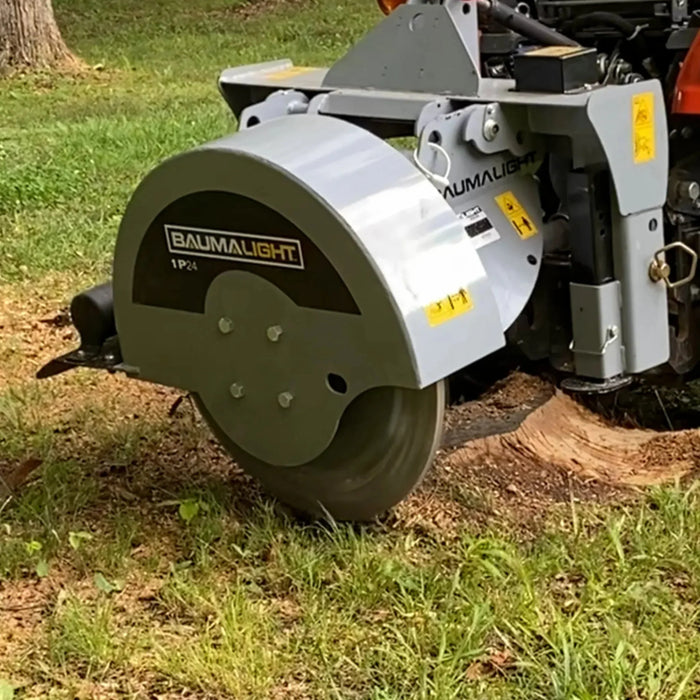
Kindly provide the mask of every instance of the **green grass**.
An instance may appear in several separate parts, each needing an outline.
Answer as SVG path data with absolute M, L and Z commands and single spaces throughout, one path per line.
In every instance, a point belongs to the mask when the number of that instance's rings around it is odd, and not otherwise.
M 15 668 L 13 680 L 31 689 L 48 677 L 61 682 L 65 698 L 78 686 L 131 688 L 135 698 L 146 687 L 183 688 L 206 697 L 274 697 L 290 687 L 300 697 L 421 698 L 695 698 L 698 693 L 697 667 L 700 654 L 698 615 L 700 507 L 698 489 L 655 489 L 639 504 L 593 511 L 587 506 L 565 516 L 535 539 L 522 543 L 510 533 L 457 531 L 450 543 L 416 531 L 366 527 L 304 525 L 261 503 L 241 516 L 228 506 L 229 495 L 190 485 L 178 496 L 200 498 L 200 512 L 187 524 L 172 506 L 158 516 L 157 522 L 139 533 L 143 504 L 128 504 L 118 515 L 94 489 L 98 479 L 83 473 L 79 494 L 64 485 L 80 483 L 64 464 L 47 467 L 41 482 L 29 486 L 4 519 L 11 529 L 0 551 L 19 560 L 5 575 L 16 584 L 32 577 L 36 555 L 28 552 L 25 538 L 39 536 L 49 557 L 49 582 L 54 576 L 60 587 L 29 652 L 37 668 Z M 136 543 L 170 535 L 172 548 L 147 560 L 138 556 Z M 94 533 L 75 550 L 70 546 L 64 524 Z M 120 589 L 106 594 L 91 583 L 97 571 Z M 11 658 L 0 662 L 12 670 Z M 42 531 L 46 522 L 59 525 Z
M 195 697 L 200 698 L 543 698 L 676 700 L 700 697 L 700 496 L 696 488 L 669 487 L 650 491 L 640 501 L 622 506 L 575 505 L 553 511 L 544 532 L 528 538 L 495 518 L 485 531 L 462 522 L 448 537 L 419 525 L 321 526 L 293 520 L 231 470 L 192 417 L 167 419 L 167 399 L 142 416 L 139 398 L 94 397 L 94 381 L 81 372 L 63 383 L 38 385 L 19 373 L 0 388 L 0 462 L 17 463 L 30 454 L 45 459 L 41 472 L 11 500 L 0 499 L 0 699 L 15 685 L 21 698 Z M 216 91 L 216 75 L 226 66 L 287 56 L 302 64 L 327 64 L 378 17 L 373 0 L 311 0 L 242 16 L 235 0 L 53 0 L 68 43 L 89 64 L 103 67 L 83 76 L 26 76 L 0 82 L 0 276 L 6 294 L 52 289 L 57 275 L 64 291 L 107 273 L 120 216 L 138 179 L 163 158 L 236 127 Z M 9 366 L 24 346 L 14 338 L 0 335 L 0 358 Z M 22 623 L 10 646 L 3 648 L 3 634 L 18 618 Z
M 51 271 L 80 271 L 96 278 L 107 272 L 119 220 L 130 194 L 146 172 L 168 156 L 234 130 L 235 122 L 218 93 L 216 81 L 224 67 L 289 56 L 299 64 L 324 65 L 333 60 L 378 16 L 371 2 L 356 0 L 331 2 L 311 1 L 242 19 L 236 10 L 242 1 L 196 0 L 189 2 L 104 2 L 59 0 L 54 4 L 69 45 L 90 65 L 101 65 L 105 69 L 87 78 L 36 76 L 0 83 L 0 232 L 4 250 L 0 260 L 0 281 L 35 279 Z

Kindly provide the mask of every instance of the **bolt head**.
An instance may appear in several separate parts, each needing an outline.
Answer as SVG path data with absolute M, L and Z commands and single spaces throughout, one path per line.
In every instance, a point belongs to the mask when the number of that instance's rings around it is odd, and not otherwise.
M 679 182 L 676 189 L 679 196 L 682 199 L 693 201 L 697 200 L 700 196 L 700 185 L 698 182 L 689 180 L 690 181 L 685 181 Z
M 228 334 L 232 332 L 234 328 L 234 323 L 230 318 L 226 317 L 221 317 L 218 322 L 218 326 L 219 330 L 222 334 Z
M 293 394 L 289 392 L 281 392 L 278 397 L 278 402 L 281 407 L 286 409 L 290 407 L 292 402 L 294 398 Z
M 230 392 L 233 398 L 238 399 L 243 398 L 245 394 L 244 386 L 238 383 L 233 383 L 230 387 Z
M 268 339 L 272 342 L 278 342 L 283 332 L 282 326 L 276 325 L 268 328 L 266 334 Z
M 499 132 L 500 128 L 497 122 L 492 119 L 488 119 L 484 124 L 483 130 L 483 134 L 484 138 L 488 141 L 494 140 Z

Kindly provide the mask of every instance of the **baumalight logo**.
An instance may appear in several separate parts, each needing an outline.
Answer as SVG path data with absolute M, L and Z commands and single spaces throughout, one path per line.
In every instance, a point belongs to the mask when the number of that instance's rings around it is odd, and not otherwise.
M 300 242 L 294 239 L 269 237 L 261 235 L 195 228 L 172 225 L 164 225 L 168 249 L 171 254 L 194 256 L 298 269 L 304 269 L 304 261 Z
M 466 193 L 476 190 L 503 178 L 516 173 L 527 166 L 536 164 L 536 152 L 532 151 L 522 156 L 500 162 L 498 165 L 494 165 L 480 172 L 477 172 L 458 181 L 449 184 L 442 192 L 443 198 L 447 199 L 460 197 Z

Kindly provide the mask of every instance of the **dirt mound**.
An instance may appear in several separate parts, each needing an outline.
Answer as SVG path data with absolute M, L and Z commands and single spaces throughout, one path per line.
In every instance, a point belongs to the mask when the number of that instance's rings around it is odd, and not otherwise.
M 435 467 L 420 490 L 396 509 L 398 525 L 423 529 L 438 537 L 449 538 L 467 521 L 477 529 L 495 523 L 512 526 L 522 532 L 537 532 L 551 509 L 562 505 L 570 515 L 572 505 L 581 502 L 616 502 L 636 496 L 637 488 L 689 476 L 700 466 L 700 430 L 658 431 L 636 427 L 623 427 L 613 419 L 606 418 L 558 391 L 547 381 L 515 371 L 479 398 L 448 409 L 445 437 Z
M 449 460 L 454 464 L 484 459 L 557 467 L 584 479 L 594 479 L 614 486 L 635 485 L 643 486 L 671 480 L 688 475 L 700 462 L 700 430 L 662 432 L 640 429 L 622 428 L 607 421 L 562 393 L 558 392 L 534 411 L 513 431 L 476 440 L 455 451 Z
M 549 383 L 536 377 L 520 372 L 513 372 L 504 379 L 496 382 L 485 394 L 478 399 L 453 405 L 447 411 L 445 421 L 445 432 L 442 444 L 443 448 L 457 447 L 469 441 L 495 434 L 506 433 L 515 429 L 538 407 L 545 403 L 554 393 L 554 387 Z

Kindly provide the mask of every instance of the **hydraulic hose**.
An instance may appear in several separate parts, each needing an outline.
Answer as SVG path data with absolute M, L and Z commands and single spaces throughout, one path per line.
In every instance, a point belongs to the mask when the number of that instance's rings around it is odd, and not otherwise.
M 632 37 L 636 31 L 635 25 L 614 13 L 602 11 L 596 11 L 581 15 L 570 21 L 565 23 L 565 29 L 574 33 L 582 30 L 591 26 L 608 26 L 617 30 L 626 38 Z
M 553 45 L 578 47 L 579 43 L 574 40 L 519 12 L 498 0 L 477 0 L 479 9 L 487 16 L 496 22 L 537 43 L 544 45 Z
M 635 53 L 637 61 L 643 70 L 651 77 L 658 77 L 659 73 L 648 47 L 644 34 L 637 26 L 615 13 L 604 11 L 596 11 L 584 14 L 562 24 L 562 30 L 570 34 L 575 34 L 592 27 L 609 27 L 619 32 L 630 45 Z

